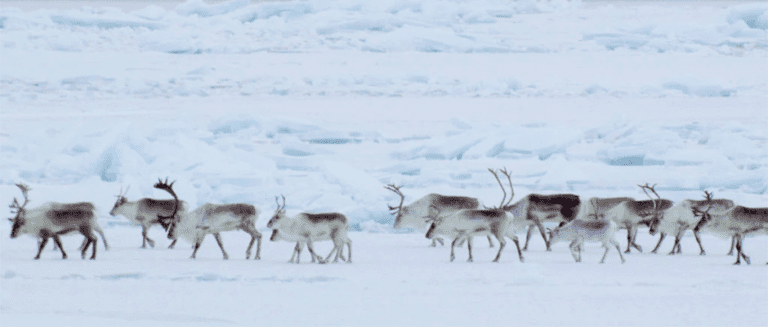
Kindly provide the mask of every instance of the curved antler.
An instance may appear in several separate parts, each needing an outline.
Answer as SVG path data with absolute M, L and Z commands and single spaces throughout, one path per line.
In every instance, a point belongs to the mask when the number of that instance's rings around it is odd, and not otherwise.
M 509 200 L 506 200 L 507 193 L 498 175 L 498 173 L 490 168 L 487 170 L 492 173 L 496 179 L 501 188 L 503 192 L 503 196 L 499 209 L 505 209 L 510 205 L 514 198 L 514 191 L 513 184 L 511 180 L 511 176 L 505 167 L 499 170 L 505 177 L 506 175 L 510 188 L 511 194 Z
M 281 195 L 283 202 L 282 206 L 280 205 L 279 198 L 276 196 L 275 195 L 277 206 L 276 212 L 277 211 L 284 210 L 286 205 L 285 202 L 286 202 L 285 197 L 285 196 L 281 194 Z
M 507 194 L 505 189 L 504 188 L 498 175 L 495 171 L 490 168 L 488 168 L 488 171 L 491 172 L 496 179 L 501 188 L 503 192 L 503 197 L 499 208 L 503 208 L 504 206 Z
M 709 192 L 705 190 L 704 193 L 705 201 L 707 202 L 711 202 L 713 199 L 713 193 Z
M 649 186 L 647 182 L 645 185 L 638 185 L 644 192 L 652 201 L 654 206 L 654 209 L 653 207 L 654 212 L 657 212 L 659 208 L 661 198 L 655 190 L 655 186 L 658 184 L 654 184 L 653 186 Z M 659 201 L 658 202 L 645 190 L 650 190 L 657 197 Z
M 389 184 L 384 187 L 384 188 L 393 192 L 400 196 L 401 199 L 399 205 L 395 207 L 388 205 L 389 211 L 393 211 L 397 210 L 397 212 L 391 212 L 392 215 L 399 213 L 402 208 L 402 207 L 404 200 L 404 196 L 400 189 L 401 186 L 399 187 L 393 184 Z
M 29 200 L 28 195 L 28 191 L 31 190 L 28 186 L 22 183 L 17 183 L 16 186 L 19 187 L 24 197 L 24 203 L 20 205 L 18 201 L 15 197 L 12 203 L 12 204 L 8 206 L 12 209 L 11 212 L 15 214 L 24 209 L 27 204 L 28 204 Z M 18 210 L 14 212 L 13 209 L 14 209 Z
M 500 170 L 502 174 L 503 174 L 507 177 L 510 188 L 510 193 L 511 191 L 510 197 L 506 204 L 502 207 L 506 207 L 510 205 L 514 198 L 514 192 L 513 183 L 512 183 L 510 174 L 507 170 L 505 166 L 504 168 Z
M 154 186 L 155 188 L 164 190 L 168 192 L 173 196 L 175 201 L 174 204 L 174 210 L 171 216 L 165 216 L 158 214 L 158 217 L 161 221 L 165 219 L 171 219 L 175 217 L 178 211 L 179 205 L 179 200 L 177 196 L 173 190 L 172 187 L 175 181 L 168 184 L 168 177 L 164 182 L 159 178 L 157 183 Z

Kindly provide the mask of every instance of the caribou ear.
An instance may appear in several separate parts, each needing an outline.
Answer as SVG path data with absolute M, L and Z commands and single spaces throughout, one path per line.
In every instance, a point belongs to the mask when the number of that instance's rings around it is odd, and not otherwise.
M 14 222 L 15 221 L 11 218 L 7 218 L 10 222 Z

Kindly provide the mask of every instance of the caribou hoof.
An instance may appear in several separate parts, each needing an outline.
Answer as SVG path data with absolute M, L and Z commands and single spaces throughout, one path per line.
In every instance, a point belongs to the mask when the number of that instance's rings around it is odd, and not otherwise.
M 472 263 L 473 261 L 472 257 L 471 259 L 470 257 L 467 261 L 467 262 Z
M 701 251 L 700 254 L 700 256 L 702 256 L 706 255 L 705 251 Z

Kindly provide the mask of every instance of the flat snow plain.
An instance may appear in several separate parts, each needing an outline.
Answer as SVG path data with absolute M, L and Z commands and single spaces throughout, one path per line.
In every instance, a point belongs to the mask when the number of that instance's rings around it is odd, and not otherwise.
M 635 185 L 657 182 L 661 196 L 675 201 L 700 198 L 704 189 L 748 207 L 765 207 L 768 200 L 768 59 L 768 6 L 760 3 L 740 6 L 724 3 L 694 6 L 582 4 L 577 1 L 377 1 L 296 1 L 257 3 L 229 1 L 211 5 L 192 0 L 174 7 L 53 9 L 29 11 L 0 7 L 0 204 L 21 196 L 14 182 L 32 185 L 30 208 L 48 201 L 92 201 L 97 207 L 112 250 L 99 249 L 97 261 L 80 261 L 76 249 L 81 237 L 65 237 L 68 261 L 49 249 L 36 262 L 34 238 L 0 239 L 0 322 L 7 326 L 72 325 L 88 326 L 341 325 L 389 326 L 396 325 L 627 325 L 759 326 L 768 321 L 768 237 L 759 234 L 744 241 L 753 265 L 734 267 L 726 253 L 730 242 L 707 234 L 702 238 L 708 256 L 700 256 L 692 234 L 683 238 L 683 256 L 632 252 L 622 266 L 614 250 L 600 266 L 600 245 L 588 245 L 582 264 L 575 264 L 565 244 L 556 244 L 550 253 L 536 234 L 522 264 L 510 245 L 497 265 L 490 262 L 496 250 L 475 239 L 475 263 L 466 264 L 466 248 L 457 249 L 457 262 L 449 263 L 449 247 L 428 248 L 422 232 L 395 232 L 386 206 L 399 200 L 382 186 L 402 184 L 407 204 L 430 192 L 476 196 L 489 206 L 501 200 L 498 185 L 485 168 L 506 167 L 512 171 L 517 199 L 529 193 L 646 197 Z M 130 185 L 129 198 L 168 196 L 150 187 L 159 176 L 176 180 L 177 193 L 193 207 L 207 203 L 252 203 L 262 211 L 257 226 L 264 235 L 261 261 L 242 260 L 248 237 L 240 231 L 222 234 L 231 260 L 224 262 L 214 241 L 208 238 L 194 262 L 186 242 L 172 250 L 157 226 L 150 233 L 158 248 L 140 250 L 140 229 L 108 214 L 121 187 Z M 267 224 L 278 194 L 285 194 L 289 213 L 339 211 L 351 218 L 354 264 L 309 265 L 286 265 L 293 245 L 269 242 Z M 646 253 L 657 241 L 642 229 L 638 239 Z M 672 242 L 668 239 L 659 252 L 668 253 Z M 11 227 L 3 224 L 0 233 L 8 236 Z M 326 253 L 330 244 L 317 244 Z

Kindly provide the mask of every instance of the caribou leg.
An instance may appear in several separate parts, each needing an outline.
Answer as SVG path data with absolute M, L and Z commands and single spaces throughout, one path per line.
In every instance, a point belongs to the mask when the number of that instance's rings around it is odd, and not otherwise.
M 694 230 L 693 233 L 698 244 L 700 248 L 700 255 L 704 255 L 706 254 L 700 239 L 699 232 L 696 230 Z
M 455 258 L 455 254 L 454 252 L 455 244 L 456 246 L 458 239 L 459 241 L 460 236 L 457 236 L 453 241 L 451 244 L 450 262 L 453 262 Z
M 735 235 L 732 239 L 731 246 L 729 252 L 728 251 L 727 255 L 733 255 L 734 250 L 736 242 L 736 238 Z
M 538 219 L 533 220 L 535 221 L 536 226 L 539 230 L 540 233 L 542 237 L 545 242 L 546 246 L 546 251 L 551 251 L 550 244 L 550 243 L 545 234 L 545 229 L 542 224 Z
M 168 248 L 170 249 L 174 249 L 174 247 L 177 241 L 177 239 L 174 239 L 171 244 L 170 244 Z
M 526 234 L 526 239 L 524 245 L 522 249 L 523 251 L 527 251 L 528 249 L 528 247 L 529 241 L 533 233 L 534 226 L 533 225 L 529 225 Z
M 39 260 L 41 254 L 48 241 L 49 237 L 49 236 L 46 232 L 46 234 L 40 236 L 42 237 L 42 241 L 40 242 L 39 249 L 37 254 L 34 258 L 35 260 Z
M 625 261 L 625 260 L 620 249 L 619 243 L 612 239 L 610 240 L 612 244 L 613 245 L 614 245 L 618 252 L 621 259 L 622 265 Z
M 499 262 L 500 257 L 503 250 L 506 245 L 506 241 L 503 236 L 503 234 L 501 234 L 497 232 L 498 233 L 494 233 L 494 235 L 497 239 L 499 242 L 499 250 L 493 262 Z M 518 244 L 518 251 L 520 251 L 519 247 L 519 243 L 517 241 L 514 243 Z M 520 255 L 522 256 L 521 252 Z
M 141 249 L 142 248 L 146 248 L 146 244 L 149 243 L 150 247 L 154 248 L 154 241 L 147 236 L 148 231 L 149 227 L 147 226 L 142 225 L 142 234 L 143 240 Z
M 635 242 L 637 234 L 639 230 L 637 227 L 633 228 L 634 231 L 632 235 L 632 246 L 642 253 L 642 247 Z
M 228 255 L 225 250 L 219 233 L 214 233 L 215 240 L 216 240 L 223 254 L 223 259 L 226 260 L 228 259 Z
M 246 253 L 246 260 L 250 258 L 251 251 L 254 244 L 258 239 L 257 251 L 254 260 L 260 260 L 260 251 L 262 234 L 254 227 L 256 226 L 250 226 L 246 225 L 241 228 L 245 231 L 252 236 L 251 240 L 247 248 Z
M 576 247 L 578 247 L 578 241 L 574 240 L 569 244 L 569 248 L 573 258 L 574 258 L 575 262 L 580 262 L 580 255 L 578 255 L 576 251 Z
M 57 245 L 62 254 L 62 259 L 67 259 L 67 255 L 64 250 L 59 237 L 58 235 L 54 234 L 53 236 L 54 244 Z
M 666 234 L 662 232 L 661 234 L 660 232 L 660 237 L 658 242 L 654 249 L 650 252 L 656 254 L 659 248 L 666 236 Z
M 489 247 L 492 248 L 495 246 L 490 235 L 488 235 L 487 238 L 489 243 Z
M 473 262 L 472 251 L 472 238 L 470 235 L 467 239 L 467 243 L 468 249 L 469 257 L 467 261 L 468 262 Z

